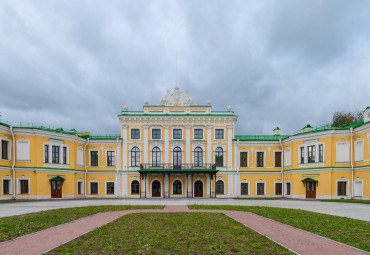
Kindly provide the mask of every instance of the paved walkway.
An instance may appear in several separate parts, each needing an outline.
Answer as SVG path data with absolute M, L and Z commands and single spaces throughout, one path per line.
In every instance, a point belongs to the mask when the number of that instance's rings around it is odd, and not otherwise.
M 39 254 L 48 251 L 57 247 L 99 227 L 113 221 L 122 216 L 133 213 L 166 212 L 204 212 L 223 213 L 250 228 L 274 241 L 299 254 L 316 254 L 320 255 L 335 254 L 335 255 L 348 254 L 354 255 L 361 254 L 369 254 L 355 248 L 300 230 L 278 222 L 247 212 L 215 210 L 189 210 L 187 206 L 168 206 L 164 209 L 134 210 L 120 211 L 100 213 L 68 223 L 38 232 L 6 242 L 0 243 L 0 250 L 2 255 L 13 254 L 21 254 L 25 255 L 32 254 Z
M 199 199 L 194 198 L 190 199 L 180 199 L 172 198 L 170 199 L 100 199 L 62 200 L 16 203 L 0 203 L 0 217 L 16 215 L 53 209 L 82 206 L 115 205 L 189 205 L 193 204 L 206 205 L 231 205 L 254 206 L 265 206 L 286 208 L 299 209 L 321 213 L 352 218 L 361 220 L 370 221 L 370 204 L 341 203 L 301 200 L 246 200 L 224 199 L 209 199 L 205 198 Z

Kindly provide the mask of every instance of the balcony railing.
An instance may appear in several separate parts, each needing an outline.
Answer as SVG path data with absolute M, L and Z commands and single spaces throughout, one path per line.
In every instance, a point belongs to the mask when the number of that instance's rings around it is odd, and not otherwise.
M 184 170 L 201 169 L 205 169 L 216 170 L 216 164 L 171 164 L 168 163 L 164 164 L 140 164 L 140 169 L 175 169 Z

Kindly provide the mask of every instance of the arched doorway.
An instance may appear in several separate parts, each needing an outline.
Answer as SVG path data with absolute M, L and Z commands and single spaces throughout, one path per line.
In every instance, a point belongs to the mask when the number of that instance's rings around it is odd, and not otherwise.
M 65 179 L 59 176 L 58 176 L 56 177 L 55 177 L 50 180 L 51 188 L 51 198 L 62 198 L 62 185 Z
M 203 182 L 199 180 L 197 180 L 194 184 L 194 197 L 203 197 Z
M 157 180 L 156 180 L 152 182 L 152 197 L 161 197 L 161 183 Z

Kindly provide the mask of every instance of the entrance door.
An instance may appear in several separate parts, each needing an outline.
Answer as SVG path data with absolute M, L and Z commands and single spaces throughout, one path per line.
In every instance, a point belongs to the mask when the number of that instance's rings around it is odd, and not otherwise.
M 173 168 L 176 169 L 181 169 L 182 159 L 182 152 L 180 147 L 175 147 L 173 151 Z
M 311 198 L 315 199 L 316 197 L 316 182 L 307 182 L 306 185 L 306 198 Z
M 152 186 L 152 197 L 161 197 L 161 185 L 159 181 L 158 180 L 154 180 L 156 181 L 153 181 Z
M 194 185 L 194 197 L 203 197 L 203 183 L 199 180 L 195 182 Z
M 51 180 L 51 198 L 62 198 L 62 181 L 60 180 Z

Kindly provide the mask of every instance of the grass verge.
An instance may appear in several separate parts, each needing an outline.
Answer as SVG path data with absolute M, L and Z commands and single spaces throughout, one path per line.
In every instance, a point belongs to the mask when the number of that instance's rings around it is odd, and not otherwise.
M 319 201 L 326 202 L 335 202 L 350 203 L 357 203 L 366 204 L 370 204 L 370 201 L 368 200 L 348 200 L 342 199 L 344 200 L 321 200 Z
M 158 209 L 165 208 L 162 206 L 137 206 L 124 205 L 120 206 L 97 206 L 79 207 L 60 209 L 50 210 L 15 216 L 5 217 L 0 218 L 0 242 L 13 239 L 22 236 L 45 229 L 69 222 L 101 212 L 126 210 L 135 209 Z
M 48 254 L 190 254 L 235 253 L 250 254 L 292 254 L 292 252 L 261 235 L 255 232 L 223 214 L 209 213 L 144 213 L 140 214 L 130 214 L 97 229 L 49 252 Z
M 342 217 L 305 211 L 297 209 L 276 208 L 270 207 L 246 206 L 231 206 L 195 205 L 189 205 L 189 209 L 206 209 L 242 211 L 251 212 L 297 228 L 343 243 L 370 252 L 370 222 Z

